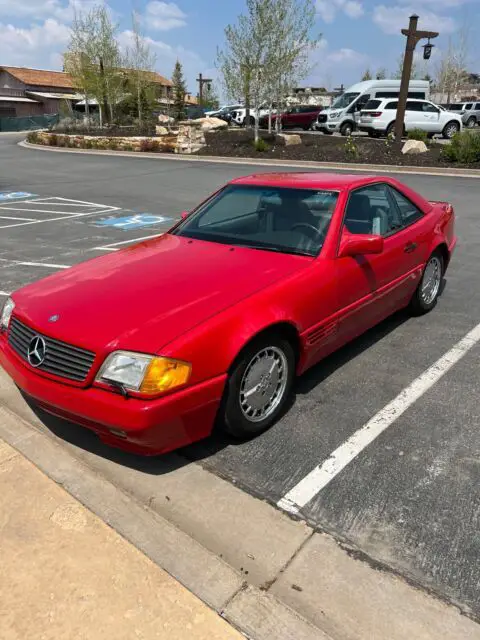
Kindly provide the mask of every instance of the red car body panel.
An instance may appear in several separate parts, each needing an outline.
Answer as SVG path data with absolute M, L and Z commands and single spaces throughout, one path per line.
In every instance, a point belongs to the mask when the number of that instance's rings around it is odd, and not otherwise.
M 278 114 L 272 114 L 271 118 L 272 120 L 272 125 L 275 126 L 276 120 L 280 118 L 283 129 L 292 128 L 308 128 L 316 121 L 319 114 L 323 109 L 322 107 L 318 107 L 313 106 L 307 110 L 306 107 L 300 107 L 298 111 L 289 111 Z M 268 115 L 261 118 L 261 126 L 264 127 L 268 125 Z
M 160 454 L 207 436 L 213 427 L 230 367 L 247 343 L 263 331 L 279 324 L 297 337 L 299 374 L 344 344 L 408 303 L 419 283 L 425 263 L 435 248 L 442 246 L 447 262 L 456 244 L 453 208 L 447 203 L 429 202 L 392 178 L 304 173 L 253 175 L 231 181 L 235 184 L 334 190 L 340 192 L 321 254 L 316 258 L 263 251 L 191 239 L 170 234 L 79 265 L 21 289 L 14 294 L 15 316 L 39 333 L 95 352 L 96 358 L 86 381 L 78 384 L 34 369 L 9 346 L 7 333 L 0 334 L 0 362 L 22 390 L 45 410 L 92 429 L 107 443 L 133 452 Z M 403 193 L 425 214 L 418 222 L 385 238 L 383 250 L 380 254 L 339 258 L 339 251 L 349 232 L 343 229 L 343 215 L 351 190 L 377 182 L 389 184 Z M 167 356 L 192 363 L 192 375 L 187 386 L 154 399 L 123 398 L 119 393 L 93 385 L 94 379 L 107 354 L 120 349 Z M 405 253 L 405 247 L 415 239 L 416 251 Z M 47 321 L 53 313 L 61 317 L 54 325 Z

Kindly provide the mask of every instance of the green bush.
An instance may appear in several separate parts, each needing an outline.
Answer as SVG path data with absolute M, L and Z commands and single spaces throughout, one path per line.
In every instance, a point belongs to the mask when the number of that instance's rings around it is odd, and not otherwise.
M 93 147 L 92 140 L 90 139 L 84 139 L 83 142 L 83 148 L 86 149 L 92 149 Z
M 256 151 L 261 152 L 265 152 L 269 150 L 270 148 L 266 141 L 261 138 L 257 139 L 259 140 L 253 142 Z
M 344 151 L 347 159 L 352 160 L 356 160 L 360 157 L 360 152 L 358 146 L 352 136 L 349 136 L 344 146 Z
M 470 164 L 480 162 L 480 133 L 472 131 L 463 131 L 454 135 L 450 143 L 443 146 L 442 153 L 442 158 L 450 162 L 456 162 L 462 164 Z
M 409 131 L 407 135 L 407 139 L 411 140 L 415 140 L 424 142 L 426 145 L 428 142 L 428 134 L 427 132 L 420 129 L 414 129 L 410 131 Z
M 39 140 L 38 132 L 36 131 L 32 131 L 27 134 L 27 142 L 31 143 L 32 144 L 38 144 Z

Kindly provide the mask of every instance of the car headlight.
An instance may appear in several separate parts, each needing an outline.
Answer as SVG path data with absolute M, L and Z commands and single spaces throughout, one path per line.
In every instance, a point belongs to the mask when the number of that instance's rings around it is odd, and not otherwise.
M 191 374 L 191 364 L 167 358 L 148 355 L 125 351 L 117 351 L 107 357 L 97 376 L 97 381 L 121 385 L 126 389 L 146 395 L 156 395 L 187 383 Z
M 11 317 L 15 307 L 15 303 L 11 298 L 7 298 L 4 304 L 0 320 L 0 330 L 7 330 L 10 322 Z

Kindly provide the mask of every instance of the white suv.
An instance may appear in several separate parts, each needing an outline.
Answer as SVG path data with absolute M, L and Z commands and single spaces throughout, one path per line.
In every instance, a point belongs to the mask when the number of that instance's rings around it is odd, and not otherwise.
M 445 138 L 449 139 L 463 128 L 461 115 L 447 111 L 427 100 L 407 99 L 404 126 L 406 132 L 416 129 L 424 130 L 430 137 L 436 134 L 441 134 Z M 398 100 L 386 99 L 375 99 L 368 102 L 360 113 L 359 130 L 366 132 L 372 137 L 377 137 L 394 133 L 396 116 L 398 104 Z

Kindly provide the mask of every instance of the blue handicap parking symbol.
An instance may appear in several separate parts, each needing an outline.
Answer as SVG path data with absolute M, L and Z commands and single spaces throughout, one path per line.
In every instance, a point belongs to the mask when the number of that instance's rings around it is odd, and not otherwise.
M 143 213 L 145 214 L 137 214 L 126 217 L 115 217 L 99 220 L 94 223 L 98 226 L 110 226 L 121 229 L 126 230 L 138 229 L 144 227 L 151 226 L 171 221 L 171 218 L 163 216 Z
M 31 197 L 35 195 L 27 192 L 0 192 L 0 202 L 13 200 L 27 198 Z

